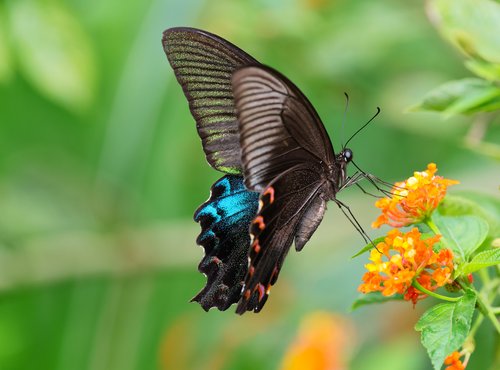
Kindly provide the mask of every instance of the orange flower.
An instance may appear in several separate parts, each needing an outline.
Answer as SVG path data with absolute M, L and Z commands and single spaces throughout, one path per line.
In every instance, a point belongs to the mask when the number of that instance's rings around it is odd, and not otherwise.
M 414 227 L 411 231 L 404 233 L 397 229 L 390 230 L 384 241 L 378 244 L 376 249 L 371 250 L 369 258 L 371 262 L 365 265 L 367 271 L 362 278 L 363 282 L 357 289 L 363 293 L 379 291 L 385 296 L 390 296 L 397 293 L 404 294 L 404 298 L 411 301 L 415 304 L 420 299 L 425 298 L 426 295 L 412 286 L 415 280 L 422 286 L 428 290 L 433 291 L 446 284 L 450 283 L 453 270 L 453 253 L 445 248 L 437 253 L 433 251 L 433 246 L 440 240 L 440 235 L 421 240 L 421 233 Z
M 464 370 L 465 368 L 460 359 L 461 356 L 460 353 L 456 351 L 452 353 L 445 359 L 444 364 L 447 365 L 451 365 L 445 368 L 445 370 Z
M 406 181 L 396 183 L 392 191 L 393 197 L 380 199 L 374 205 L 383 212 L 371 226 L 377 228 L 384 224 L 387 224 L 394 227 L 402 227 L 420 222 L 428 217 L 438 205 L 444 197 L 448 188 L 446 187 L 460 183 L 455 180 L 446 179 L 440 176 L 436 176 L 437 168 L 435 163 L 429 163 L 426 171 L 418 172 L 414 172 L 414 176 L 410 177 Z
M 287 350 L 280 368 L 282 370 L 347 370 L 349 354 L 352 346 L 353 330 L 351 323 L 342 317 L 325 312 L 314 312 L 307 315 L 302 321 L 298 334 Z

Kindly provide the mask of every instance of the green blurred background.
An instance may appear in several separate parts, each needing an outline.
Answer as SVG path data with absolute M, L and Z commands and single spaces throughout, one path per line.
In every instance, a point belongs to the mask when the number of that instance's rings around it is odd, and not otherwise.
M 301 254 L 291 252 L 265 309 L 258 315 L 235 316 L 233 310 L 204 312 L 197 304 L 188 302 L 204 284 L 205 278 L 196 270 L 203 251 L 194 243 L 200 227 L 192 221 L 193 211 L 208 197 L 210 186 L 220 175 L 206 164 L 193 119 L 159 42 L 164 28 L 183 25 L 202 28 L 223 36 L 292 79 L 314 103 L 338 149 L 345 90 L 351 97 L 345 132 L 352 133 L 381 107 L 382 115 L 350 144 L 360 167 L 390 182 L 405 178 L 435 161 L 441 175 L 462 181 L 453 190 L 471 190 L 495 194 L 498 186 L 498 163 L 464 148 L 463 139 L 469 130 L 470 117 L 444 119 L 436 114 L 404 112 L 428 91 L 446 80 L 469 76 L 460 54 L 443 41 L 427 19 L 422 2 L 390 0 L 368 1 L 286 0 L 153 0 L 124 2 L 116 0 L 0 0 L 0 370 L 37 369 L 63 370 L 202 369 L 278 369 L 295 338 L 300 322 L 312 312 L 329 311 L 350 328 L 341 336 L 350 343 L 338 347 L 351 370 L 431 369 L 413 326 L 426 304 L 413 309 L 409 303 L 395 303 L 349 311 L 367 259 L 349 259 L 364 243 L 338 209 L 332 205 L 318 231 Z M 340 195 L 367 228 L 377 215 L 372 199 L 353 187 Z M 485 329 L 468 369 L 483 369 L 481 361 L 491 352 L 489 334 Z M 487 140 L 500 142 L 498 125 L 489 130 Z M 384 231 L 371 230 L 373 238 Z

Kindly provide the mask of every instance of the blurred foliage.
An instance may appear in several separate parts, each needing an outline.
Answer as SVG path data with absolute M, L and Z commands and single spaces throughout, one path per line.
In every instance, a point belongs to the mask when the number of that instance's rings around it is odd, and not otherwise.
M 411 109 L 415 111 L 421 110 L 442 112 L 446 117 L 456 114 L 475 114 L 476 118 L 464 141 L 465 145 L 482 154 L 487 155 L 500 161 L 500 145 L 484 142 L 485 132 L 489 125 L 495 124 L 498 113 L 485 115 L 489 112 L 496 112 L 500 110 L 500 40 L 496 35 L 500 33 L 500 3 L 490 0 L 428 0 L 427 5 L 428 15 L 443 37 L 466 56 L 465 66 L 480 78 L 466 78 L 445 83 L 429 92 L 422 101 Z
M 301 254 L 291 253 L 264 312 L 239 318 L 231 311 L 206 313 L 188 300 L 203 286 L 205 278 L 195 270 L 202 252 L 194 243 L 199 227 L 191 221 L 193 210 L 208 197 L 209 186 L 220 176 L 207 165 L 186 102 L 163 53 L 160 41 L 163 29 L 181 24 L 203 28 L 227 38 L 266 64 L 272 65 L 298 84 L 318 109 L 337 149 L 340 142 L 345 90 L 352 98 L 346 122 L 345 137 L 365 123 L 379 105 L 382 109 L 380 117 L 351 143 L 361 168 L 389 181 L 405 177 L 408 172 L 435 160 L 445 175 L 462 180 L 462 188 L 498 194 L 498 163 L 464 149 L 462 139 L 468 130 L 468 119 L 455 116 L 444 122 L 431 113 L 403 114 L 404 110 L 438 84 L 462 78 L 467 72 L 455 50 L 446 48 L 427 18 L 421 3 L 392 0 L 371 1 L 279 0 L 149 0 L 145 1 L 7 0 L 0 2 L 0 326 L 0 369 L 31 369 L 70 370 L 185 369 L 278 369 L 303 315 L 313 310 L 325 310 L 346 315 L 361 277 L 362 262 L 349 259 L 360 246 L 361 239 L 333 206 L 309 245 Z M 380 309 L 361 310 L 350 315 L 356 335 L 350 368 L 366 370 L 383 361 L 386 370 L 411 367 L 422 370 L 430 367 L 412 327 L 419 313 L 393 302 Z M 339 196 L 349 204 L 364 226 L 374 220 L 372 200 L 352 188 Z M 491 333 L 485 332 L 479 339 L 477 352 L 468 369 L 485 369 L 480 359 L 494 351 Z M 500 141 L 500 131 L 493 116 L 483 140 L 493 143 Z
M 7 70 L 17 68 L 32 85 L 43 95 L 71 109 L 82 109 L 88 106 L 95 92 L 96 68 L 91 42 L 77 19 L 62 3 L 53 1 L 18 0 L 7 1 L 0 11 L 0 18 L 5 21 L 3 30 L 5 41 L 3 45 L 5 56 L 1 75 L 5 80 L 10 74 Z M 14 62 L 10 65 L 8 55 L 13 55 Z

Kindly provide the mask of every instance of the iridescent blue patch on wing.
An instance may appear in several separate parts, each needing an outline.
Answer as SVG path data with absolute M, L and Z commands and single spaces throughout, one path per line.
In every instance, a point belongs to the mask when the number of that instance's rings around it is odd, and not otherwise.
M 200 223 L 202 230 L 196 241 L 205 249 L 205 255 L 197 268 L 208 277 L 206 285 L 193 299 L 201 304 L 204 309 L 208 310 L 212 307 L 216 307 L 220 310 L 226 310 L 232 303 L 236 303 L 240 298 L 242 287 L 248 267 L 248 252 L 250 244 L 249 226 L 257 211 L 259 193 L 249 191 L 245 188 L 242 176 L 232 175 L 226 175 L 212 185 L 210 198 L 198 208 L 194 215 L 194 220 Z

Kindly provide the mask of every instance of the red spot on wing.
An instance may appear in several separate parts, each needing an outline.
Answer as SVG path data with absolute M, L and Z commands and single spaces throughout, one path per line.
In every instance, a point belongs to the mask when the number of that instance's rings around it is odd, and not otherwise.
M 269 195 L 269 202 L 270 204 L 274 202 L 274 188 L 271 186 L 270 186 L 264 191 L 263 196 L 268 195 Z
M 278 266 L 275 266 L 270 276 L 263 281 L 259 282 L 259 279 L 256 275 L 256 269 L 255 262 L 256 256 L 261 251 L 261 247 L 259 239 L 260 234 L 266 227 L 264 217 L 260 213 L 252 222 L 250 230 L 250 234 L 252 238 L 252 243 L 250 253 L 250 263 L 247 274 L 245 284 L 245 289 L 238 307 L 237 312 L 241 314 L 248 310 L 252 310 L 258 313 L 264 305 L 270 292 L 271 287 L 276 280 L 279 272 Z M 261 195 L 259 201 L 259 214 L 262 209 L 271 204 L 275 201 L 275 189 L 270 185 Z M 259 302 L 256 304 L 255 299 Z
M 223 264 L 222 263 L 222 259 L 221 261 L 218 257 L 214 256 L 213 256 L 211 260 L 211 262 L 216 264 L 217 265 Z
M 265 227 L 264 219 L 263 216 L 258 216 L 254 219 L 253 224 L 254 224 L 260 229 L 258 230 L 263 230 Z
M 259 297 L 258 299 L 260 303 L 264 297 L 266 293 L 266 291 L 264 285 L 260 283 L 259 282 L 255 289 L 256 290 L 258 290 Z
M 255 253 L 259 253 L 261 248 L 259 243 L 258 239 L 255 239 L 253 246 L 253 249 Z

